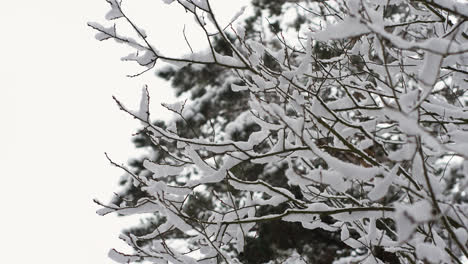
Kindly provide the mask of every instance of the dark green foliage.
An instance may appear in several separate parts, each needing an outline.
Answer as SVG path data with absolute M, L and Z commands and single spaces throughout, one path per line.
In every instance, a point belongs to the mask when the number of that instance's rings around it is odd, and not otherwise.
M 274 259 L 279 259 L 286 256 L 285 252 L 289 249 L 296 249 L 299 254 L 312 261 L 309 263 L 326 264 L 331 263 L 337 256 L 337 251 L 342 248 L 346 247 L 340 240 L 340 236 L 329 232 L 321 230 L 311 230 L 305 229 L 298 223 L 292 223 L 276 220 L 260 225 L 258 229 L 258 237 L 248 239 L 245 251 L 240 258 L 243 263 L 264 263 Z
M 208 65 L 201 68 L 190 65 L 176 71 L 169 67 L 165 69 L 158 72 L 157 75 L 162 78 L 167 80 L 171 80 L 172 87 L 175 88 L 177 97 L 181 95 L 181 94 L 190 90 L 196 85 L 204 86 L 209 85 L 217 86 L 222 84 L 222 80 L 219 80 L 217 76 L 226 70 L 216 65 Z M 198 98 L 204 94 L 199 92 L 192 99 Z
M 234 78 L 233 71 L 211 64 L 209 65 L 189 65 L 178 70 L 168 67 L 156 72 L 158 76 L 170 82 L 177 96 L 190 91 L 190 100 L 196 101 L 196 115 L 176 119 L 178 134 L 188 138 L 201 138 L 210 139 L 214 136 L 212 126 L 217 126 L 224 132 L 226 125 L 233 121 L 243 112 L 248 109 L 249 92 L 232 92 L 231 83 L 242 84 L 241 80 Z M 272 221 L 259 224 L 254 228 L 257 232 L 256 237 L 247 237 L 244 252 L 239 255 L 239 259 L 244 263 L 264 263 L 287 255 L 294 249 L 312 263 L 326 264 L 331 262 L 339 256 L 338 251 L 343 252 L 349 250 L 339 239 L 339 234 L 334 234 L 320 229 L 312 230 L 304 229 L 300 224 L 280 221 Z M 287 178 L 283 175 L 287 165 L 280 162 L 273 168 L 267 168 L 263 165 L 248 163 L 242 163 L 233 168 L 232 172 L 240 178 L 246 180 L 253 181 L 261 179 L 275 186 L 289 189 L 298 198 L 302 198 L 300 192 L 297 187 L 288 185 Z M 245 20 L 246 38 L 257 38 L 258 34 L 255 29 L 265 10 L 270 19 L 270 30 L 274 33 L 281 31 L 280 22 L 284 1 L 253 0 L 252 4 L 255 9 L 254 15 Z M 206 191 L 192 195 L 184 207 L 184 212 L 190 216 L 196 216 L 202 220 L 205 216 L 199 215 L 201 211 L 213 210 L 219 201 L 213 198 L 213 191 L 226 192 L 227 184 L 214 184 L 209 186 Z M 169 152 L 176 153 L 177 149 L 173 143 L 167 142 L 160 142 L 168 151 L 155 147 L 143 133 L 137 135 L 133 140 L 137 148 L 150 148 L 152 154 L 148 158 L 157 163 L 164 163 Z M 121 185 L 125 187 L 119 196 L 114 199 L 114 203 L 131 205 L 149 194 L 131 184 L 132 179 L 128 178 L 121 181 Z M 251 133 L 259 130 L 258 125 L 246 122 L 242 127 L 231 131 L 227 136 L 233 141 L 247 141 Z M 156 216 L 152 219 L 148 219 L 139 226 L 128 229 L 124 232 L 139 235 L 151 233 L 162 221 Z M 320 58 L 334 57 L 338 51 L 331 47 L 316 46 L 315 51 Z M 133 172 L 138 175 L 149 173 L 143 166 L 143 159 L 134 159 L 130 163 Z M 257 212 L 258 216 L 282 212 L 287 208 L 283 205 L 276 207 L 266 207 Z M 230 50 L 224 41 L 216 39 L 213 43 L 218 53 L 230 55 Z M 273 70 L 278 70 L 280 66 L 273 56 L 266 54 L 263 58 L 265 65 Z M 170 177 L 167 181 L 176 184 L 191 175 L 180 175 L 179 178 Z M 174 231 L 167 237 L 172 238 L 185 238 L 181 232 Z M 166 128 L 165 122 L 158 121 L 155 125 Z M 295 27 L 299 27 L 305 18 L 299 18 Z M 234 195 L 238 196 L 238 191 L 231 190 Z

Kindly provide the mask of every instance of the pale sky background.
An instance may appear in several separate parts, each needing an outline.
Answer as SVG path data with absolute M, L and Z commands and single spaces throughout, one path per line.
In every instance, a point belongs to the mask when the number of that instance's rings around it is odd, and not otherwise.
M 102 217 L 95 214 L 97 207 L 92 201 L 94 197 L 106 202 L 117 189 L 117 182 L 122 172 L 110 166 L 103 153 L 107 152 L 115 161 L 124 163 L 136 153 L 131 142 L 131 134 L 135 132 L 139 124 L 118 110 L 111 98 L 114 94 L 128 105 L 135 108 L 138 104 L 142 85 L 148 84 L 152 97 L 153 115 L 167 118 L 167 113 L 157 106 L 162 102 L 174 100 L 173 93 L 168 84 L 156 78 L 152 71 L 141 77 L 132 79 L 124 77 L 140 69 L 129 63 L 121 62 L 120 57 L 127 55 L 129 50 L 112 41 L 100 42 L 94 39 L 94 32 L 85 25 L 89 21 L 102 21 L 109 7 L 105 0 L 60 1 L 56 0 L 34 1 L 2 1 L 0 12 L 0 122 L 0 217 L 0 258 L 2 263 L 42 263 L 53 264 L 114 263 L 106 257 L 110 247 L 125 249 L 125 244 L 117 239 L 120 229 L 137 220 L 108 216 Z M 192 19 L 185 20 L 180 8 L 164 5 L 161 0 L 127 1 L 138 4 L 131 12 L 143 25 L 153 27 L 157 47 L 174 53 L 188 51 L 181 34 L 184 23 L 192 23 Z M 211 0 L 220 10 L 220 17 L 230 18 L 246 0 Z M 194 38 L 192 45 L 199 45 Z

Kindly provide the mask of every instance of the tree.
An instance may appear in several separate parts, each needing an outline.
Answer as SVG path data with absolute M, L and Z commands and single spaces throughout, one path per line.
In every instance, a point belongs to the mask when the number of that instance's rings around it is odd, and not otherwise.
M 191 92 L 190 101 L 185 104 L 184 108 L 200 114 L 190 115 L 170 122 L 176 122 L 179 135 L 186 137 L 212 137 L 212 132 L 202 132 L 202 127 L 218 127 L 222 133 L 226 133 L 226 127 L 235 120 L 238 115 L 248 109 L 248 93 L 233 93 L 230 87 L 233 79 L 233 73 L 228 69 L 214 65 L 201 65 L 194 66 L 189 65 L 178 69 L 167 67 L 158 72 L 158 76 L 172 81 L 172 85 L 176 90 L 177 95 L 184 93 Z M 331 236 L 322 230 L 304 230 L 299 223 L 280 223 L 280 221 L 272 221 L 257 225 L 255 239 L 247 239 L 244 249 L 240 258 L 243 263 L 260 263 L 286 256 L 293 249 L 305 255 L 315 263 L 329 263 L 339 251 L 346 251 L 345 245 L 340 241 L 338 235 Z M 257 0 L 252 3 L 254 10 L 254 15 L 246 19 L 244 24 L 246 37 L 254 38 L 266 30 L 271 35 L 270 29 L 277 33 L 280 28 L 290 26 L 281 22 L 282 13 L 295 9 L 304 10 L 294 5 L 287 5 L 285 1 L 273 1 Z M 147 193 L 131 184 L 131 176 L 127 175 L 120 181 L 124 187 L 114 199 L 113 204 L 120 204 L 125 201 L 127 205 L 144 197 L 149 197 Z M 290 188 L 284 178 L 278 177 L 273 177 L 266 166 L 259 164 L 253 166 L 242 166 L 243 175 L 249 175 L 249 179 L 262 179 L 267 178 L 274 181 L 275 186 Z M 147 218 L 138 226 L 125 230 L 126 235 L 131 234 L 140 236 L 151 233 L 163 220 L 156 217 Z M 142 133 L 135 138 L 136 146 L 142 148 L 151 148 L 153 154 L 148 157 L 158 162 L 165 157 L 163 152 L 151 143 L 150 139 Z M 232 139 L 245 141 L 256 128 L 255 124 L 242 126 L 237 125 L 236 129 L 225 135 Z M 213 208 L 219 201 L 215 199 L 198 199 L 190 202 L 190 208 L 196 209 L 204 207 Z M 132 160 L 129 170 L 138 175 L 151 173 L 143 167 L 144 158 Z M 212 44 L 216 51 L 226 54 L 230 51 L 225 43 L 215 38 Z M 307 14 L 296 11 L 296 22 Z M 278 165 L 276 174 L 284 173 L 285 167 Z M 274 208 L 264 208 L 264 213 L 278 211 Z M 268 16 L 268 25 L 262 25 L 263 16 Z M 185 237 L 180 233 L 174 233 L 173 239 Z M 269 43 L 277 40 L 268 40 L 263 33 L 262 40 Z M 159 126 L 171 126 L 160 121 L 156 121 Z M 164 145 L 170 150 L 175 150 L 171 145 Z M 219 187 L 213 184 L 208 191 Z M 293 21 L 290 25 L 297 25 L 301 24 Z M 288 238 L 284 240 L 284 233 L 288 233 Z M 186 178 L 190 178 L 192 173 L 187 173 Z M 270 232 L 279 229 L 283 232 Z
M 255 249 L 257 235 L 279 230 L 292 231 L 293 237 L 284 236 L 283 241 L 298 239 L 307 243 L 296 246 L 296 251 L 288 251 L 290 263 L 312 262 L 313 256 L 303 250 L 315 247 L 299 234 L 327 232 L 321 239 L 338 237 L 344 247 L 337 263 L 363 262 L 370 263 L 460 262 L 461 256 L 467 257 L 467 210 L 465 189 L 467 184 L 466 106 L 467 58 L 467 5 L 453 1 L 322 1 L 298 6 L 308 15 L 296 20 L 291 28 L 297 30 L 307 26 L 307 31 L 296 40 L 290 38 L 280 24 L 271 32 L 277 41 L 265 41 L 260 37 L 244 34 L 248 30 L 220 25 L 208 1 L 176 1 L 192 14 L 210 39 L 210 49 L 203 53 L 193 53 L 180 58 L 171 58 L 157 52 L 146 39 L 146 35 L 122 11 L 120 2 L 109 0 L 112 9 L 107 18 L 127 21 L 141 39 L 137 40 L 118 34 L 116 30 L 92 23 L 100 40 L 111 38 L 129 45 L 140 51 L 131 59 L 151 68 L 159 59 L 185 67 L 178 72 L 169 70 L 159 73 L 182 91 L 193 88 L 176 83 L 178 74 L 199 70 L 206 83 L 231 89 L 211 89 L 202 84 L 191 94 L 202 101 L 204 97 L 216 100 L 230 112 L 212 112 L 209 103 L 202 108 L 194 102 L 187 109 L 183 103 L 166 107 L 180 116 L 177 122 L 167 125 L 151 121 L 148 109 L 150 94 L 144 91 L 140 111 L 132 111 L 115 99 L 120 108 L 143 123 L 141 144 L 153 144 L 158 151 L 156 157 L 144 160 L 139 171 L 133 172 L 122 166 L 132 177 L 128 183 L 135 200 L 123 199 L 100 210 L 101 215 L 112 212 L 123 214 L 154 212 L 158 217 L 152 233 L 138 236 L 132 231 L 121 237 L 136 251 L 131 255 L 112 250 L 110 256 L 123 263 L 146 260 L 158 263 L 209 263 L 250 261 L 241 254 L 248 244 Z M 225 68 L 233 71 L 230 81 L 223 84 L 203 72 L 225 74 Z M 184 238 L 190 246 L 190 253 L 170 245 L 169 238 Z M 243 106 L 234 110 L 227 105 L 236 92 Z M 265 238 L 257 249 L 270 251 Z M 450 163 L 456 164 L 446 173 Z M 292 222 L 294 229 L 285 228 Z

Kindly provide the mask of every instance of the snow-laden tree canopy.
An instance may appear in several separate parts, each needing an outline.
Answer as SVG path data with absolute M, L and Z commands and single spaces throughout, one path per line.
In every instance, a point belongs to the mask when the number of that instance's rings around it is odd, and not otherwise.
M 144 89 L 139 110 L 128 109 L 121 100 L 115 99 L 120 109 L 142 122 L 143 131 L 153 144 L 167 151 L 165 160 L 145 160 L 144 166 L 152 174 L 138 175 L 111 161 L 133 176 L 133 184 L 150 194 L 133 205 L 104 205 L 98 213 L 104 215 L 113 212 L 124 215 L 155 212 L 165 221 L 151 233 L 140 237 L 135 235 L 121 236 L 135 252 L 126 254 L 112 248 L 110 257 L 120 263 L 143 261 L 154 263 L 238 263 L 247 238 L 255 237 L 255 225 L 269 221 L 298 222 L 305 229 L 320 229 L 339 234 L 352 253 L 339 259 L 334 263 L 460 263 L 468 257 L 468 200 L 466 191 L 468 184 L 468 4 L 462 1 L 450 0 L 381 0 L 313 1 L 293 1 L 307 13 L 307 19 L 296 34 L 277 32 L 275 44 L 246 36 L 242 25 L 234 23 L 242 11 L 227 25 L 220 24 L 208 0 L 163 0 L 168 4 L 181 4 L 206 34 L 209 49 L 175 58 L 160 53 L 141 28 L 128 17 L 120 1 L 108 0 L 111 9 L 105 18 L 129 24 L 137 37 L 132 38 L 112 27 L 90 22 L 98 40 L 113 39 L 134 48 L 136 52 L 126 57 L 151 70 L 160 60 L 181 67 L 188 65 L 217 65 L 232 70 L 235 81 L 231 86 L 232 92 L 249 92 L 248 106 L 223 132 L 211 127 L 212 137 L 182 136 L 175 125 L 168 127 L 155 125 L 149 112 L 150 93 Z M 280 164 L 287 169 L 275 177 L 283 177 L 297 192 L 265 180 L 251 180 L 244 176 L 242 168 L 247 164 L 262 164 L 274 172 Z M 218 183 L 222 188 L 208 194 L 218 201 L 216 208 L 198 208 L 202 211 L 195 215 L 187 213 L 187 204 L 210 186 Z M 245 140 L 234 140 L 228 136 L 229 132 L 248 123 L 259 127 Z M 197 115 L 196 108 L 181 103 L 165 106 L 183 119 Z M 175 231 L 184 233 L 186 241 L 193 246 L 190 250 L 167 243 L 167 235 Z M 211 43 L 215 36 L 226 43 L 229 53 L 219 53 Z M 307 263 L 307 259 L 294 251 L 286 263 Z M 180 177 L 190 171 L 198 175 L 182 181 L 166 181 L 170 177 Z M 262 214 L 263 208 L 279 207 L 286 208 L 279 213 Z M 176 147 L 170 150 L 165 147 L 167 141 Z M 151 241 L 143 245 L 139 241 Z

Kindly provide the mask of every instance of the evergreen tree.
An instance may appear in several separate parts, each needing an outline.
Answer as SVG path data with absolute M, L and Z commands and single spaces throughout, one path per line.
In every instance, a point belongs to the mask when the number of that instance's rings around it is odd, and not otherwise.
M 208 65 L 188 65 L 179 69 L 169 66 L 156 72 L 159 77 L 169 81 L 177 97 L 187 92 L 191 95 L 184 107 L 191 114 L 179 116 L 169 123 L 175 123 L 179 134 L 189 138 L 228 138 L 234 141 L 246 141 L 252 133 L 259 130 L 258 125 L 247 120 L 238 120 L 248 108 L 249 92 L 233 92 L 230 86 L 234 83 L 241 84 L 234 72 L 222 66 L 210 64 Z M 346 252 L 346 246 L 340 241 L 339 236 L 319 229 L 311 230 L 305 229 L 298 223 L 283 223 L 279 220 L 260 224 L 257 228 L 257 236 L 247 239 L 244 252 L 238 257 L 245 263 L 264 263 L 289 255 L 291 250 L 297 250 L 299 254 L 306 255 L 313 264 L 330 263 L 338 256 Z M 301 11 L 299 7 L 284 0 L 280 1 L 255 0 L 251 2 L 255 13 L 246 19 L 243 24 L 246 36 L 256 39 L 267 31 L 271 39 L 263 39 L 266 45 L 278 46 L 275 34 L 281 33 L 281 28 L 292 26 L 282 23 L 282 15 L 287 11 L 293 9 L 297 16 L 291 25 L 303 25 L 305 13 Z M 284 177 L 277 177 L 285 172 L 286 164 L 279 164 L 274 168 L 263 165 L 241 164 L 236 169 L 249 180 L 264 180 L 276 186 L 287 188 L 299 195 L 298 191 L 288 185 Z M 119 196 L 113 199 L 115 205 L 134 205 L 139 199 L 149 196 L 138 186 L 134 186 L 131 175 L 125 175 L 120 183 L 124 187 Z M 150 148 L 153 154 L 149 158 L 157 163 L 164 162 L 170 152 L 176 151 L 175 145 L 166 142 L 160 143 L 168 149 L 163 151 L 160 145 L 154 145 L 143 131 L 133 139 L 136 148 Z M 198 215 L 202 208 L 214 209 L 216 203 L 221 202 L 211 195 L 223 186 L 213 185 L 211 189 L 205 190 L 187 204 L 185 212 L 190 215 Z M 155 214 L 154 218 L 148 218 L 139 226 L 129 228 L 124 232 L 140 236 L 151 233 L 161 222 Z M 152 174 L 142 166 L 146 157 L 132 160 L 129 165 L 136 175 Z M 214 49 L 221 54 L 232 55 L 229 47 L 224 40 L 216 37 L 213 43 Z M 183 176 L 173 177 L 169 180 L 176 182 L 196 175 L 197 171 L 192 171 Z M 317 54 L 320 58 L 329 56 L 330 49 L 317 49 Z M 274 69 L 276 63 L 272 57 L 267 55 L 263 59 Z M 281 212 L 284 208 L 267 208 L 262 214 Z M 155 125 L 166 127 L 172 125 L 158 120 Z M 177 231 L 172 238 L 184 238 L 183 234 Z M 265 23 L 267 17 L 269 23 Z

